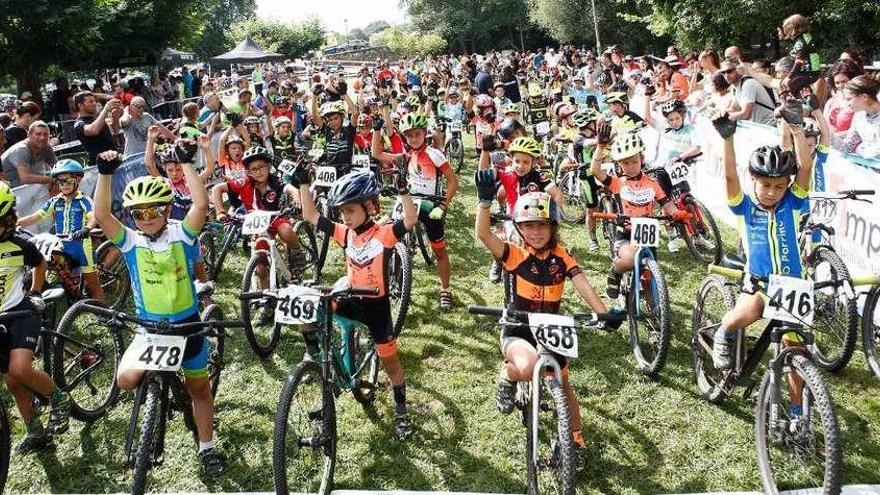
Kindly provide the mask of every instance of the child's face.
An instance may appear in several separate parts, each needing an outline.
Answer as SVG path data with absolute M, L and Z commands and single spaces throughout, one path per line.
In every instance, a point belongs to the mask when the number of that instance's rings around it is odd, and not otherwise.
M 790 179 L 786 177 L 772 178 L 757 177 L 753 176 L 754 186 L 754 191 L 756 198 L 761 205 L 768 208 L 775 207 L 783 197 L 789 187 Z
M 171 182 L 176 184 L 181 182 L 184 180 L 184 176 L 183 167 L 179 163 L 175 162 L 166 162 L 163 164 L 166 175 Z
M 372 210 L 372 206 L 358 203 L 352 203 L 348 204 L 345 204 L 339 207 L 339 211 L 341 215 L 343 222 L 348 228 L 355 229 L 364 224 L 367 220 L 367 207 Z
M 161 205 L 151 204 L 149 205 L 139 205 L 138 208 L 132 208 L 144 211 L 152 211 L 157 207 L 164 207 L 164 211 L 160 215 L 147 219 L 135 219 L 134 221 L 138 230 L 148 235 L 153 236 L 160 232 L 166 226 L 171 210 L 170 205 Z
M 530 155 L 524 153 L 516 152 L 512 154 L 512 159 L 515 171 L 518 176 L 525 176 L 531 171 L 534 165 L 534 158 Z
M 623 104 L 619 103 L 611 103 L 610 105 L 609 103 L 609 108 L 614 114 L 618 116 L 622 116 L 625 112 L 626 108 Z
M 522 222 L 518 224 L 519 229 L 526 243 L 534 249 L 538 250 L 542 249 L 548 245 L 552 237 L 552 224 L 548 221 L 531 221 L 527 222 Z
M 243 155 L 244 149 L 242 145 L 238 143 L 234 143 L 227 147 L 227 152 L 230 158 L 235 162 L 240 161 Z
M 641 153 L 616 161 L 622 170 L 624 175 L 628 177 L 637 177 L 641 171 L 642 163 L 642 154 Z
M 268 181 L 270 170 L 270 164 L 264 160 L 254 160 L 247 165 L 247 174 L 256 184 L 263 184 Z
M 334 113 L 329 115 L 327 119 L 329 124 L 332 129 L 338 129 L 342 127 L 343 122 L 343 118 L 342 114 L 338 113 Z
M 75 176 L 71 174 L 60 174 L 55 177 L 56 184 L 59 186 L 61 193 L 67 196 L 71 196 L 77 192 L 79 181 L 79 177 Z
M 671 128 L 677 130 L 681 128 L 684 124 L 684 120 L 682 116 L 679 112 L 675 111 L 676 112 L 669 113 L 666 118 Z
M 805 138 L 806 143 L 811 156 L 815 155 L 818 144 L 818 137 L 814 136 L 810 136 Z
M 418 149 L 422 147 L 425 143 L 426 131 L 423 129 L 410 129 L 404 132 L 404 137 L 406 138 L 407 144 L 410 148 L 414 149 Z
M 278 135 L 283 138 L 285 138 L 290 135 L 291 131 L 291 125 L 286 123 L 278 126 L 277 129 Z

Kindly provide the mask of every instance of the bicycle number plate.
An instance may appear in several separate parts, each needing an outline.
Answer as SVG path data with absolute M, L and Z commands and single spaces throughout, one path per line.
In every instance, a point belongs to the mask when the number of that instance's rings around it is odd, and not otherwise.
M 370 156 L 363 154 L 355 154 L 352 158 L 352 165 L 356 168 L 365 171 L 370 171 Z
M 399 198 L 396 202 L 392 211 L 392 219 L 396 221 L 397 220 L 402 220 L 404 216 L 403 209 L 403 205 Z M 422 199 L 412 198 L 417 211 L 420 210 Z
M 337 178 L 337 168 L 330 166 L 322 166 L 317 168 L 315 182 L 313 183 L 317 186 L 325 187 L 329 187 L 333 185 Z
M 836 216 L 836 203 L 833 201 L 825 199 L 814 200 L 810 214 L 810 221 L 815 224 L 820 225 L 830 225 Z
M 813 323 L 815 306 L 814 301 L 814 282 L 810 280 L 770 274 L 767 289 L 767 293 L 771 299 L 765 305 L 762 318 L 779 320 L 799 324 L 809 325 Z
M 639 247 L 655 247 L 659 244 L 660 230 L 660 223 L 657 219 L 633 217 L 631 220 L 631 237 L 630 241 L 632 245 Z
M 293 161 L 284 159 L 286 160 L 282 160 L 278 166 L 278 170 L 283 174 L 288 174 L 292 173 L 295 167 L 295 163 Z
M 52 261 L 53 252 L 58 251 L 62 251 L 63 247 L 62 241 L 55 235 L 48 233 L 41 233 L 34 236 L 28 240 L 34 245 L 47 261 Z
M 312 288 L 302 286 L 290 285 L 280 290 L 275 312 L 275 319 L 276 323 L 295 325 L 307 324 L 317 321 L 320 301 L 320 294 Z
M 676 185 L 687 180 L 689 174 L 690 168 L 689 164 L 684 162 L 668 163 L 665 168 L 667 173 L 668 174 L 672 185 Z
M 552 352 L 571 358 L 578 358 L 578 337 L 573 318 L 563 315 L 539 313 L 530 313 L 528 317 L 530 327 L 536 341 Z
M 120 367 L 124 369 L 134 369 L 164 371 L 178 371 L 183 361 L 186 337 L 182 336 L 139 333 L 134 338 L 121 359 Z
M 536 134 L 539 135 L 546 135 L 550 133 L 550 126 L 549 122 L 545 121 L 544 121 L 537 124 L 536 125 L 535 130 L 536 128 Z
M 449 122 L 449 128 L 451 132 L 461 132 L 462 130 L 462 122 L 457 120 L 456 120 Z
M 268 228 L 271 223 L 272 212 L 258 210 L 247 213 L 244 218 L 242 225 L 242 234 L 247 235 L 258 235 L 264 233 Z

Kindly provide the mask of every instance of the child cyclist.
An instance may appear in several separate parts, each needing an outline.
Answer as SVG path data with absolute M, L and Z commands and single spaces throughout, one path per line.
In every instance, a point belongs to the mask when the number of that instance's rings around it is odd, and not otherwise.
M 61 193 L 46 201 L 38 211 L 19 220 L 18 226 L 24 228 L 46 218 L 52 217 L 56 234 L 71 236 L 62 241 L 64 254 L 70 258 L 80 269 L 88 292 L 92 298 L 103 301 L 104 295 L 94 261 L 94 253 L 89 231 L 97 225 L 93 215 L 93 204 L 90 198 L 77 189 L 84 175 L 84 168 L 77 162 L 70 159 L 62 159 L 53 166 L 50 173 Z
M 6 330 L 0 338 L 0 371 L 15 400 L 27 431 L 26 437 L 16 448 L 17 453 L 22 454 L 42 450 L 52 443 L 51 435 L 64 433 L 68 429 L 70 409 L 69 395 L 58 388 L 48 374 L 32 366 L 34 355 L 41 326 L 40 316 L 36 313 L 30 316 L 11 320 L 4 323 Z M 3 282 L 0 294 L 0 311 L 41 310 L 46 307 L 39 293 L 45 280 L 47 264 L 35 246 L 16 233 L 17 214 L 15 210 L 16 198 L 6 182 L 0 181 L 0 256 L 4 261 L 0 269 L 0 276 Z M 51 403 L 51 414 L 45 430 L 38 416 L 34 413 L 32 400 L 35 392 L 50 398 Z M 26 288 L 24 283 L 27 266 L 33 269 L 30 287 Z
M 114 150 L 99 154 L 97 161 L 99 176 L 95 191 L 95 215 L 105 234 L 122 252 L 130 274 L 137 317 L 155 321 L 164 320 L 174 323 L 200 322 L 198 297 L 195 291 L 193 265 L 199 254 L 196 241 L 208 213 L 208 197 L 205 187 L 194 170 L 193 161 L 197 146 L 191 141 L 179 140 L 175 150 L 182 166 L 193 201 L 190 210 L 181 222 L 170 220 L 173 191 L 164 178 L 150 176 L 139 177 L 129 182 L 122 195 L 122 205 L 130 213 L 136 228 L 132 229 L 123 225 L 111 212 L 112 194 L 112 176 L 119 163 L 119 156 Z M 199 445 L 199 455 L 204 472 L 211 477 L 222 473 L 223 463 L 213 444 L 214 405 L 208 375 L 208 344 L 204 336 L 187 338 L 181 369 L 192 404 Z M 143 377 L 143 371 L 120 366 L 116 379 L 120 389 L 130 390 L 136 387 Z
M 617 135 L 611 148 L 611 156 L 623 174 L 619 177 L 606 174 L 600 166 L 610 141 L 611 127 L 607 124 L 600 124 L 598 131 L 597 147 L 591 166 L 595 179 L 612 193 L 618 195 L 624 216 L 650 216 L 653 212 L 655 203 L 659 205 L 665 214 L 678 218 L 678 209 L 669 199 L 656 180 L 643 173 L 642 168 L 645 145 L 638 133 L 626 132 Z M 628 229 L 619 229 L 615 237 L 614 248 L 615 256 L 607 283 L 607 295 L 611 298 L 618 298 L 621 275 L 633 269 L 636 249 L 630 243 L 630 233 Z
M 393 154 L 384 152 L 381 133 L 382 123 L 381 118 L 374 119 L 373 131 L 372 156 L 388 167 L 398 163 L 404 163 L 408 169 L 407 173 L 410 183 L 410 189 L 417 194 L 437 195 L 441 192 L 442 178 L 446 180 L 445 200 L 439 202 L 429 209 L 419 209 L 419 221 L 423 224 L 433 252 L 437 259 L 440 282 L 440 309 L 449 310 L 452 306 L 452 294 L 450 284 L 451 267 L 445 239 L 445 220 L 448 209 L 458 189 L 458 178 L 441 151 L 428 145 L 427 136 L 427 120 L 422 113 L 410 113 L 401 118 L 400 129 L 406 140 L 408 152 L 400 154 Z
M 568 153 L 560 164 L 560 175 L 581 165 L 592 163 L 594 153 L 597 144 L 596 135 L 597 123 L 601 116 L 596 110 L 590 108 L 575 114 L 572 120 L 578 132 L 569 146 Z M 589 234 L 589 249 L 596 252 L 599 248 L 596 234 L 596 221 L 591 214 L 596 211 L 598 206 L 599 186 L 594 179 L 591 167 L 584 167 L 579 172 L 577 177 L 581 182 L 586 201 L 587 216 L 586 220 Z
M 345 250 L 348 280 L 352 286 L 378 288 L 378 295 L 337 301 L 334 314 L 360 322 L 368 327 L 376 347 L 376 351 L 392 384 L 395 407 L 394 433 L 400 440 L 411 434 L 412 428 L 407 412 L 405 376 L 398 356 L 397 341 L 393 334 L 390 301 L 388 294 L 389 281 L 385 264 L 399 239 L 420 220 L 408 188 L 407 169 L 399 169 L 396 183 L 404 211 L 404 218 L 392 224 L 377 224 L 372 218 L 379 213 L 379 186 L 374 174 L 367 172 L 353 172 L 340 178 L 329 191 L 328 198 L 331 207 L 338 209 L 343 223 L 335 223 L 318 214 L 310 189 L 310 171 L 302 163 L 294 169 L 291 182 L 299 187 L 303 202 L 303 218 L 314 225 L 316 229 L 333 238 Z M 313 328 L 304 328 L 303 333 L 309 355 L 318 356 L 318 337 Z
M 546 192 L 530 192 L 519 197 L 514 208 L 513 222 L 523 241 L 523 245 L 501 241 L 490 229 L 490 209 L 495 193 L 495 183 L 484 175 L 476 175 L 479 200 L 476 213 L 476 234 L 496 260 L 500 261 L 513 278 L 512 296 L 508 308 L 533 312 L 559 313 L 566 277 L 571 280 L 581 297 L 593 311 L 606 313 L 606 307 L 569 251 L 560 245 L 556 204 Z M 498 378 L 497 400 L 499 410 L 506 415 L 513 411 L 516 387 L 514 382 L 531 380 L 534 367 L 538 359 L 535 340 L 529 328 L 506 326 L 502 330 L 500 342 L 504 363 Z M 554 355 L 563 370 L 561 380 L 571 414 L 573 440 L 580 448 L 585 446 L 578 403 L 569 380 L 567 362 L 564 356 Z

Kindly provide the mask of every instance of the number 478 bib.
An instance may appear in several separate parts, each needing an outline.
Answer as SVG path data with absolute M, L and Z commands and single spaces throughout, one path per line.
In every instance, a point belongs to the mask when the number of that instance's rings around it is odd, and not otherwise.
M 814 281 L 799 278 L 770 274 L 766 293 L 771 298 L 766 302 L 762 316 L 767 319 L 781 320 L 792 323 L 809 325 L 813 323 L 815 305 L 814 300 Z
M 120 364 L 120 369 L 133 369 L 167 371 L 178 371 L 183 361 L 186 337 L 182 336 L 140 333 L 136 335 L 122 357 Z

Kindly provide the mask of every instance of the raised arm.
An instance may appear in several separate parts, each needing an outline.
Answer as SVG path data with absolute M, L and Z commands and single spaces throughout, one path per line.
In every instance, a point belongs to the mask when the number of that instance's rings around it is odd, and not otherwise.
M 153 176 L 159 176 L 160 174 L 157 166 L 155 162 L 155 141 L 160 131 L 158 125 L 152 125 L 148 130 L 144 157 L 145 163 L 145 167 L 148 173 Z
M 197 141 L 199 148 L 202 152 L 202 156 L 205 163 L 205 169 L 199 174 L 199 178 L 203 184 L 207 185 L 214 173 L 216 166 L 211 147 L 211 140 L 210 135 L 200 135 Z
M 97 160 L 97 165 L 99 174 L 93 197 L 94 209 L 94 215 L 104 234 L 109 239 L 114 239 L 123 228 L 122 224 L 113 216 L 111 208 L 112 202 L 112 176 L 116 168 L 120 162 L 119 154 L 115 151 L 107 151 L 98 155 Z
M 197 144 L 189 140 L 179 140 L 176 144 L 176 152 L 182 166 L 187 186 L 189 188 L 192 200 L 192 206 L 183 221 L 195 232 L 200 232 L 205 222 L 208 210 L 208 195 L 205 185 L 201 180 L 195 170 L 193 161 L 197 148 Z

